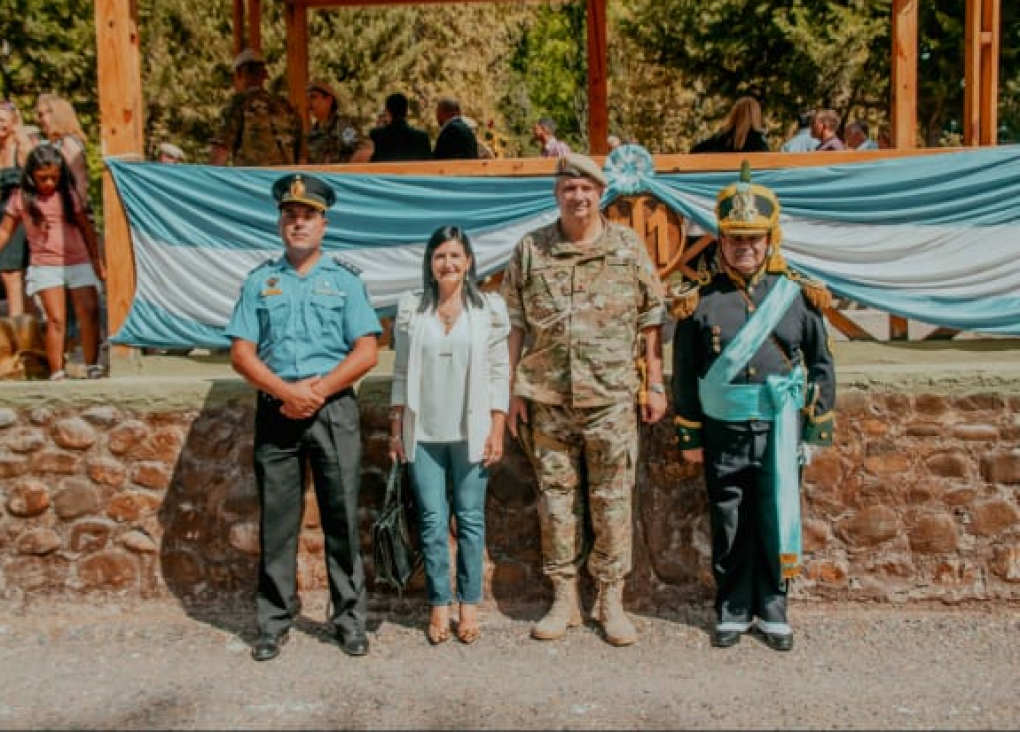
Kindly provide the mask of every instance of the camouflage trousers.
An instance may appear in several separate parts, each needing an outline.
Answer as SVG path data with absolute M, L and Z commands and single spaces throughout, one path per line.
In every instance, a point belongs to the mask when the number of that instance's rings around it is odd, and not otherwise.
M 574 578 L 585 557 L 585 509 L 589 514 L 594 541 L 587 558 L 589 572 L 600 581 L 620 581 L 630 572 L 632 564 L 632 497 L 636 474 L 638 439 L 636 409 L 631 401 L 605 407 L 577 408 L 530 403 L 529 413 L 533 444 L 532 450 L 539 490 L 539 506 L 544 574 L 554 578 Z

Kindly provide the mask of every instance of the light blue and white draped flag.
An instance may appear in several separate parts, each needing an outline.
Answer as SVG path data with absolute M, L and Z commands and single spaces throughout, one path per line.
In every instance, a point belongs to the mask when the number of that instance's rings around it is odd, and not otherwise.
M 837 154 L 818 155 L 819 166 L 753 171 L 754 181 L 772 188 L 781 202 L 785 257 L 793 267 L 828 284 L 835 293 L 885 311 L 936 325 L 988 333 L 1020 335 L 1020 147 L 1007 147 L 840 164 Z M 222 333 L 247 271 L 284 250 L 276 227 L 277 211 L 269 192 L 274 179 L 288 171 L 128 162 L 106 159 L 127 212 L 136 265 L 136 291 L 128 318 L 111 340 L 126 345 L 177 348 L 230 345 Z M 317 173 L 335 188 L 338 203 L 331 209 L 324 247 L 360 267 L 372 301 L 382 316 L 391 314 L 402 292 L 421 286 L 421 257 L 430 234 L 442 224 L 459 225 L 471 235 L 480 276 L 503 269 L 517 241 L 529 230 L 557 219 L 552 177 L 462 177 Z M 609 186 L 602 204 L 620 195 L 651 193 L 706 232 L 715 232 L 715 193 L 735 180 L 735 173 L 654 174 L 649 154 L 637 146 L 618 147 L 606 162 Z

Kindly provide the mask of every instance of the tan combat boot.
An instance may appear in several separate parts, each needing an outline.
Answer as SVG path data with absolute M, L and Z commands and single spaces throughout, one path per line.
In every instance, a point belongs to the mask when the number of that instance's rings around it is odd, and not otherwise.
M 625 583 L 621 580 L 613 582 L 599 582 L 598 595 L 592 616 L 602 624 L 608 642 L 615 646 L 626 646 L 634 644 L 637 639 L 637 633 L 634 626 L 627 616 L 622 605 L 622 596 Z
M 557 578 L 553 580 L 555 595 L 553 604 L 543 619 L 533 627 L 531 633 L 534 638 L 542 640 L 555 640 L 564 636 L 567 628 L 581 626 L 582 619 L 578 595 L 578 587 L 576 578 L 567 579 Z

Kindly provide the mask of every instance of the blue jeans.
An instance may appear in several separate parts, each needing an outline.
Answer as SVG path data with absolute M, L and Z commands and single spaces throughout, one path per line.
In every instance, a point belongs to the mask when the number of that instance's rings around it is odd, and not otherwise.
M 488 472 L 481 463 L 471 463 L 468 458 L 468 446 L 466 441 L 449 443 L 419 443 L 410 466 L 419 510 L 420 529 L 424 560 L 427 599 L 432 606 L 446 605 L 451 602 L 449 547 L 448 543 L 450 504 L 447 495 L 448 479 L 452 486 L 452 506 L 457 528 L 457 598 L 460 603 L 473 604 L 481 601 L 484 541 L 485 537 L 485 501 Z

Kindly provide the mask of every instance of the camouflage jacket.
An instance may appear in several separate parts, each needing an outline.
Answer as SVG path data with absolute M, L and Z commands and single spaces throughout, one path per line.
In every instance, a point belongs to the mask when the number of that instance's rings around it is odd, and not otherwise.
M 369 145 L 370 141 L 362 136 L 350 118 L 334 114 L 323 124 L 314 123 L 307 136 L 307 163 L 314 164 L 347 163 L 356 151 Z
M 288 100 L 256 87 L 234 95 L 222 114 L 220 132 L 215 142 L 228 150 L 229 158 L 234 166 L 257 166 L 292 165 L 299 162 L 300 148 L 302 140 L 302 128 L 300 119 Z
M 641 382 L 635 362 L 641 330 L 662 325 L 665 312 L 662 286 L 642 241 L 631 228 L 607 222 L 603 235 L 590 246 L 565 241 L 557 222 L 531 232 L 517 244 L 506 271 L 503 289 L 512 325 L 525 331 L 528 346 L 517 367 L 514 395 L 548 404 L 581 407 L 604 406 L 635 397 Z

